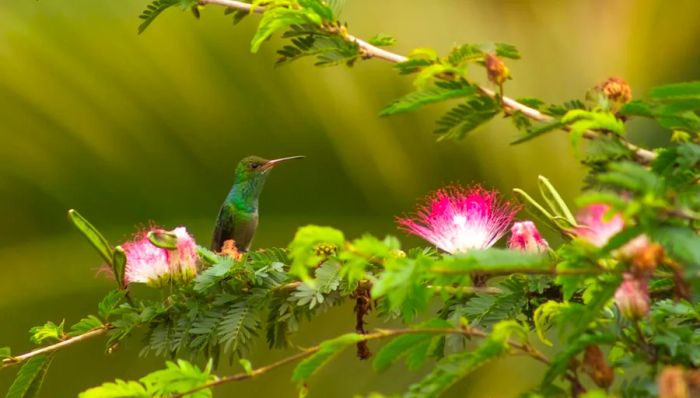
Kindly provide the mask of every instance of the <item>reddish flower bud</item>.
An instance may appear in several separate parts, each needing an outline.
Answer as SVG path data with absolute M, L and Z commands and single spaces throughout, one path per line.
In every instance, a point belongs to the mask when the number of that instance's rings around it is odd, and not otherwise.
M 650 307 L 650 302 L 648 286 L 646 279 L 638 278 L 631 274 L 625 274 L 623 281 L 617 290 L 614 296 L 615 301 L 623 316 L 632 319 L 640 319 L 648 314 Z
M 648 274 L 654 271 L 658 265 L 662 262 L 664 255 L 664 250 L 661 245 L 651 242 L 646 235 L 640 235 L 630 241 L 618 250 L 620 257 L 631 262 L 637 272 L 644 274 Z
M 688 398 L 690 397 L 687 383 L 685 378 L 684 369 L 678 366 L 667 366 L 662 370 L 657 379 L 659 398 Z
M 618 103 L 622 104 L 630 101 L 632 97 L 631 89 L 628 83 L 624 79 L 617 77 L 612 77 L 604 82 L 596 86 L 595 89 L 600 92 L 609 99 Z
M 509 248 L 526 252 L 539 253 L 545 252 L 549 247 L 547 241 L 542 238 L 534 223 L 531 221 L 523 221 L 514 223 L 511 229 L 511 236 L 508 243 Z
M 577 219 L 580 226 L 574 229 L 574 234 L 580 238 L 587 241 L 597 247 L 604 247 L 610 238 L 620 232 L 624 227 L 624 222 L 621 216 L 617 213 L 608 219 L 606 215 L 610 208 L 607 204 L 592 204 L 578 212 Z
M 583 363 L 583 371 L 600 387 L 607 389 L 612 383 L 614 379 L 614 374 L 613 369 L 609 366 L 601 349 L 596 345 L 592 345 L 585 348 Z
M 485 65 L 487 72 L 488 79 L 493 83 L 499 86 L 503 85 L 510 75 L 508 69 L 505 64 L 497 55 L 492 53 L 488 53 L 485 57 Z

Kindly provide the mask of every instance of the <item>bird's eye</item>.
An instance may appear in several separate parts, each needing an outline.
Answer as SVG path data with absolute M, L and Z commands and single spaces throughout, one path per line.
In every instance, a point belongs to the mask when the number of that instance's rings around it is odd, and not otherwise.
M 258 163 L 253 163 L 250 165 L 251 169 L 256 169 L 261 165 Z

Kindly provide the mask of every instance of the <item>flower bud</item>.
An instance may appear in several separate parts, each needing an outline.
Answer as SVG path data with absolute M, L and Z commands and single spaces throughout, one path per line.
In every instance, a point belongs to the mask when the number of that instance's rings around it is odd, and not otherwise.
M 648 274 L 654 271 L 659 264 L 663 261 L 664 254 L 664 250 L 661 245 L 651 242 L 646 235 L 640 235 L 630 241 L 618 250 L 619 257 L 629 261 L 633 266 L 635 271 L 642 274 Z
M 683 368 L 678 366 L 667 366 L 662 370 L 657 379 L 659 398 L 688 398 L 690 397 L 687 383 L 685 377 Z
M 317 255 L 326 257 L 334 255 L 336 253 L 337 249 L 336 245 L 329 243 L 319 243 L 314 249 L 315 254 Z
M 629 102 L 632 97 L 631 89 L 628 83 L 624 79 L 617 77 L 611 77 L 594 88 L 607 98 L 612 101 L 622 104 Z
M 612 383 L 614 379 L 614 373 L 612 369 L 608 364 L 601 349 L 596 345 L 591 345 L 585 348 L 583 363 L 583 370 L 599 387 L 607 389 Z
M 509 71 L 504 62 L 496 55 L 492 53 L 488 53 L 485 57 L 485 65 L 487 72 L 488 79 L 493 83 L 499 86 L 503 85 L 510 76 Z
M 515 222 L 511 228 L 511 236 L 508 242 L 508 248 L 533 253 L 542 253 L 548 250 L 548 242 L 542 238 L 534 223 L 531 221 L 524 221 L 520 222 Z
M 625 274 L 623 281 L 617 290 L 614 296 L 615 301 L 622 314 L 629 319 L 640 319 L 648 314 L 650 307 L 650 302 L 648 286 L 646 279 L 638 278 L 631 274 Z

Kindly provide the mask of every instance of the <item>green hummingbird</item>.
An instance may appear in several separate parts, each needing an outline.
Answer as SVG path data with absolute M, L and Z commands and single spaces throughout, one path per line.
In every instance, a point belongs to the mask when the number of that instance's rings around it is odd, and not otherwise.
M 213 233 L 211 249 L 217 252 L 221 250 L 224 242 L 231 239 L 235 241 L 235 245 L 238 251 L 243 252 L 248 251 L 258 225 L 258 203 L 261 192 L 270 170 L 280 163 L 290 160 L 303 158 L 303 156 L 293 156 L 270 160 L 265 159 L 255 156 L 248 156 L 240 161 L 236 167 L 234 183 L 220 209 Z

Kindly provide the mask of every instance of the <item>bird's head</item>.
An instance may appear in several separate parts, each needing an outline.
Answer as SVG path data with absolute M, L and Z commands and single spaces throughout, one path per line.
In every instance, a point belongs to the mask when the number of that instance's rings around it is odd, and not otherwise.
M 304 158 L 301 156 L 294 156 L 281 158 L 270 160 L 255 156 L 248 156 L 240 161 L 236 169 L 236 182 L 239 183 L 246 182 L 250 183 L 263 182 L 271 169 L 277 165 L 289 160 Z

